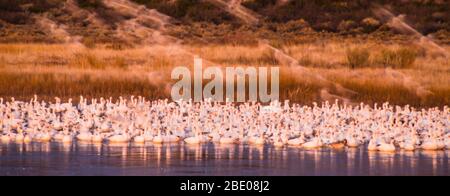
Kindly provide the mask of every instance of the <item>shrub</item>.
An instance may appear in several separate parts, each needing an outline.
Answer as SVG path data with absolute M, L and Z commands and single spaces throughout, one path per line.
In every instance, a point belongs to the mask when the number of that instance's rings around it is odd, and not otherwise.
M 260 0 L 256 1 L 244 1 L 243 0 L 242 5 L 250 9 L 258 11 L 259 10 L 266 8 L 266 7 L 275 5 L 277 2 L 277 0 Z
M 302 19 L 297 19 L 299 20 L 292 20 L 288 22 L 285 24 L 281 24 L 281 23 L 276 26 L 277 31 L 282 32 L 298 32 L 303 30 L 307 28 L 309 28 L 309 23 Z
M 103 4 L 102 0 L 77 0 L 78 4 L 81 8 L 98 8 L 102 6 Z
M 348 64 L 352 69 L 355 68 L 367 66 L 369 62 L 370 53 L 369 53 L 368 49 L 364 48 L 355 48 L 353 49 L 348 49 L 346 53 L 347 61 Z
M 317 24 L 313 25 L 313 29 L 317 30 L 318 31 L 323 31 L 334 32 L 336 30 L 335 26 L 331 21 L 327 21 L 325 22 L 315 23 Z
M 42 13 L 48 11 L 53 8 L 55 8 L 59 6 L 63 3 L 63 1 L 55 0 L 31 0 L 31 4 L 27 5 L 30 7 L 26 8 L 31 12 L 36 13 Z M 27 0 L 27 2 L 30 2 L 30 0 Z M 21 7 L 24 8 L 24 6 Z
M 95 39 L 88 37 L 84 37 L 82 40 L 82 44 L 86 47 L 91 49 L 96 47 L 96 43 Z
M 107 66 L 103 63 L 102 63 L 100 59 L 99 59 L 94 55 L 89 55 L 89 54 L 85 56 L 88 67 L 95 69 L 105 69 L 106 67 Z
M 29 15 L 25 14 L 27 13 L 20 12 L 2 11 L 0 11 L 0 20 L 2 20 L 9 23 L 14 24 L 26 24 L 29 20 Z
M 383 65 L 384 67 L 401 68 L 409 68 L 413 66 L 415 61 L 417 57 L 417 53 L 415 50 L 408 48 L 400 48 L 396 50 L 387 49 L 383 49 L 379 58 L 377 61 Z
M 398 59 L 397 66 L 400 68 L 409 68 L 413 66 L 417 56 L 417 52 L 413 49 L 405 48 L 400 48 L 402 49 L 397 50 Z
M 198 22 L 201 21 L 209 21 L 214 23 L 215 24 L 220 24 L 224 22 L 225 21 L 229 21 L 233 20 L 233 16 L 222 10 L 216 6 L 212 4 L 203 3 L 199 3 L 192 6 L 190 6 L 186 8 L 186 13 L 185 18 L 189 19 L 190 20 Z
M 171 1 L 163 0 L 133 0 L 138 3 L 146 5 L 149 9 L 155 9 L 165 14 L 175 18 L 180 19 L 191 21 L 205 21 L 212 22 L 216 24 L 224 23 L 222 22 L 226 21 L 230 21 L 234 18 L 225 11 L 215 5 L 205 1 L 193 0 L 175 0 Z
M 5 11 L 9 11 L 16 12 L 21 11 L 20 5 L 20 1 L 3 0 L 0 0 L 0 9 L 3 13 Z
M 337 28 L 338 31 L 344 32 L 349 31 L 354 28 L 356 27 L 356 23 L 354 21 L 350 20 L 344 20 L 340 22 Z
M 377 20 L 371 17 L 366 17 L 368 18 L 364 18 L 361 23 L 364 25 L 371 26 L 380 26 L 381 23 Z
M 366 17 L 368 18 L 364 18 L 361 22 L 362 26 L 363 26 L 365 31 L 368 32 L 374 31 L 375 30 L 381 26 L 381 23 L 377 20 L 371 17 Z

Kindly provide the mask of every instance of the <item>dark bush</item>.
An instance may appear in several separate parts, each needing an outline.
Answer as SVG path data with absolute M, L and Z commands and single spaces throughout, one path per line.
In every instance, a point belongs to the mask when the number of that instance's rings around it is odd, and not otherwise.
M 0 11 L 4 11 L 15 12 L 21 11 L 20 5 L 21 1 L 17 1 L 13 0 L 14 1 L 8 0 L 0 0 Z
M 35 13 L 41 13 L 51 10 L 49 9 L 55 8 L 61 5 L 62 5 L 63 1 L 57 0 L 31 0 L 31 3 L 29 9 L 28 7 L 28 11 Z
M 361 22 L 361 24 L 363 28 L 364 32 L 369 33 L 367 32 L 372 32 L 379 28 L 381 25 L 381 24 L 377 19 L 370 17 L 366 17 L 368 18 L 364 18 Z
M 63 2 L 59 0 L 13 0 L 15 1 L 7 0 L 0 0 L 0 19 L 12 24 L 23 24 L 30 23 L 31 21 L 29 12 L 36 13 L 40 13 L 45 12 L 60 5 Z
M 282 23 L 277 25 L 276 28 L 277 26 L 276 30 L 279 32 L 296 32 L 301 31 L 307 28 L 309 28 L 309 23 L 302 19 L 297 19 L 299 20 L 292 20 L 284 24 Z
M 218 24 L 229 21 L 233 20 L 232 16 L 217 6 L 207 2 L 200 0 L 177 0 L 173 1 L 161 0 L 133 0 L 136 2 L 145 5 L 151 9 L 156 9 L 161 12 L 175 18 L 189 21 L 200 22 L 200 21 L 211 22 Z
M 185 17 L 185 19 L 197 22 L 201 21 L 205 21 L 212 22 L 216 24 L 218 24 L 229 21 L 233 20 L 233 17 L 219 8 L 214 5 L 205 3 L 201 3 L 194 6 L 192 6 L 188 7 Z
M 258 0 L 254 1 L 245 1 L 241 4 L 244 6 L 255 11 L 258 11 L 277 4 L 278 0 Z
M 82 8 L 100 8 L 98 7 L 103 6 L 103 1 L 101 0 L 77 0 L 78 5 Z
M 356 22 L 355 22 L 351 20 L 345 20 L 341 21 L 337 27 L 337 31 L 338 30 L 341 32 L 346 32 L 351 30 L 352 29 L 356 28 L 357 25 Z
M 25 13 L 21 12 L 1 11 L 3 12 L 0 12 L 0 19 L 5 21 L 6 22 L 13 24 L 26 24 L 29 20 L 29 15 Z

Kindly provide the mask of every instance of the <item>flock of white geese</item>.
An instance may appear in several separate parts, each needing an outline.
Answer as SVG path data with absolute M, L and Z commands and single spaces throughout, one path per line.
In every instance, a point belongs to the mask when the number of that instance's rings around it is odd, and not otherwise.
M 206 100 L 199 103 L 188 101 L 170 102 L 166 100 L 147 101 L 142 97 L 119 98 L 116 102 L 111 99 L 91 99 L 89 105 L 87 99 L 80 97 L 80 103 L 74 104 L 71 99 L 64 103 L 57 97 L 54 103 L 39 102 L 36 96 L 28 102 L 17 101 L 13 98 L 9 101 L 0 100 L 0 141 L 5 142 L 47 142 L 54 141 L 68 143 L 79 141 L 100 143 L 104 142 L 115 143 L 160 143 L 183 142 L 192 145 L 209 142 L 227 144 L 272 145 L 276 147 L 295 146 L 306 148 L 318 148 L 323 147 L 338 148 L 366 146 L 368 150 L 377 151 L 416 150 L 435 150 L 450 149 L 450 110 L 446 105 L 442 110 L 435 108 L 417 110 L 409 106 L 392 106 L 386 103 L 381 106 L 375 105 L 371 107 L 362 103 L 357 106 L 325 102 L 320 106 L 315 103 L 311 107 L 286 102 L 282 103 L 275 101 L 266 106 L 255 103 L 219 103 Z

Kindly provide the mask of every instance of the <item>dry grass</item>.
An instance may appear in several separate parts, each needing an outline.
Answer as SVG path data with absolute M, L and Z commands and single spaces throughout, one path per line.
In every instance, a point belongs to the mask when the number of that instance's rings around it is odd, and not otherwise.
M 156 46 L 137 48 L 115 49 L 108 46 L 98 45 L 89 48 L 78 45 L 48 44 L 0 44 L 0 97 L 14 96 L 26 100 L 36 93 L 45 99 L 57 96 L 67 98 L 81 95 L 95 97 L 116 97 L 122 95 L 141 95 L 151 98 L 169 98 L 170 86 L 174 81 L 170 80 L 170 72 L 174 66 L 192 66 L 193 54 L 198 55 L 205 59 L 205 66 L 217 65 L 224 66 L 282 66 L 280 81 L 280 99 L 289 99 L 294 102 L 306 104 L 327 99 L 321 96 L 321 90 L 326 89 L 338 97 L 348 98 L 355 103 L 362 102 L 371 103 L 388 101 L 395 104 L 408 104 L 421 107 L 450 105 L 450 64 L 448 59 L 431 57 L 425 54 L 412 53 L 403 45 L 372 42 L 360 43 L 356 40 L 337 42 L 325 42 L 295 45 L 284 45 L 280 47 L 283 52 L 293 57 L 299 64 L 308 67 L 300 72 L 300 67 L 290 67 L 283 65 L 273 52 L 261 46 L 219 45 L 193 46 Z M 350 50 L 364 47 L 370 57 L 364 58 L 365 66 L 360 66 L 361 62 L 354 63 L 359 69 L 348 68 Z M 385 51 L 393 51 L 397 56 L 393 68 L 384 69 L 379 60 Z M 356 93 L 348 95 L 330 87 L 330 83 L 338 84 Z M 425 94 L 419 93 L 419 90 L 429 92 Z M 324 77 L 326 82 L 317 78 Z M 410 46 L 416 51 L 417 46 Z
M 356 48 L 352 49 L 348 49 L 347 52 L 347 61 L 350 67 L 353 68 L 364 67 L 368 65 L 369 61 L 370 54 L 368 50 L 364 48 Z
M 414 51 L 416 50 L 404 47 L 395 50 L 385 49 L 381 51 L 381 53 L 376 61 L 377 62 L 381 64 L 385 67 L 402 68 L 411 68 L 414 64 L 415 61 L 417 57 L 417 51 Z

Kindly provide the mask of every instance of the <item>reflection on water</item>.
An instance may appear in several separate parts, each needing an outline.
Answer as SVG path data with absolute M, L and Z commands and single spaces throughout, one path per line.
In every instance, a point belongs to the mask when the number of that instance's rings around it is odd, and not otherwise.
M 172 144 L 157 145 L 151 144 L 96 144 L 79 142 L 72 144 L 50 143 L 0 143 L 0 175 L 340 175 L 450 175 L 448 168 L 449 164 L 448 157 L 450 155 L 449 151 L 417 151 L 413 152 L 401 151 L 394 153 L 370 152 L 364 148 L 330 149 L 325 148 L 312 150 L 291 147 L 277 148 L 265 146 L 231 145 L 209 144 L 200 145 Z

